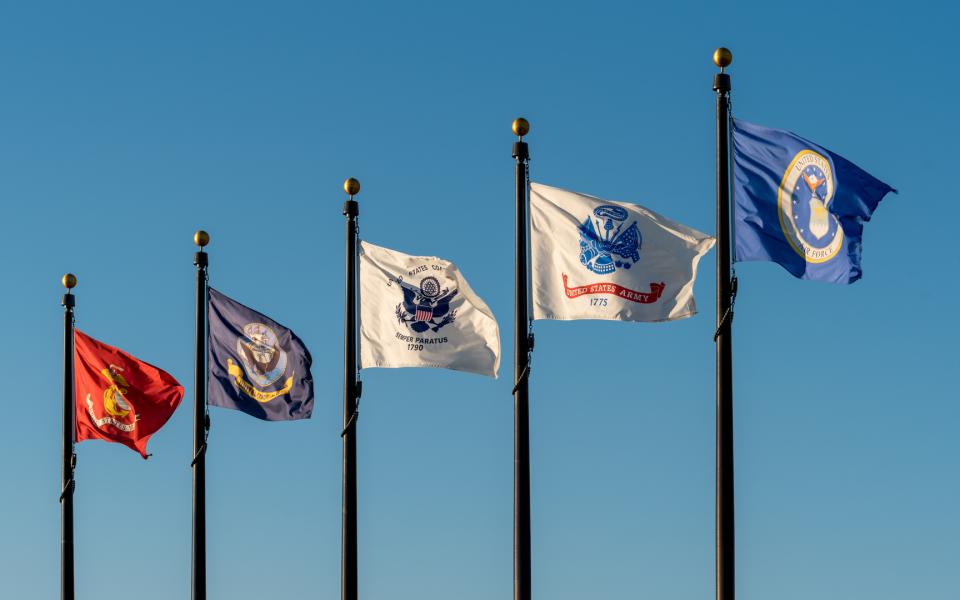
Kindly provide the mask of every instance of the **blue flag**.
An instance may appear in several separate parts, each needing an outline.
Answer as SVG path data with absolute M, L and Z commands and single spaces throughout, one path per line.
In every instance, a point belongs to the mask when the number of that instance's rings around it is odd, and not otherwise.
M 304 344 L 292 331 L 259 313 L 210 288 L 208 315 L 208 355 L 209 359 L 208 404 L 242 411 L 264 420 L 292 420 L 310 418 L 313 407 L 313 382 L 310 370 L 312 359 Z
M 766 128 L 734 119 L 733 132 L 734 151 L 735 261 L 774 261 L 798 278 L 837 283 L 852 283 L 861 277 L 861 239 L 863 226 L 886 194 L 896 190 L 872 176 L 844 158 L 789 132 Z

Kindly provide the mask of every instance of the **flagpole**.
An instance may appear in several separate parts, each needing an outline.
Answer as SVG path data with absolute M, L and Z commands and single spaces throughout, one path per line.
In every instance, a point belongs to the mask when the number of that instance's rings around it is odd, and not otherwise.
M 61 299 L 64 310 L 63 402 L 62 445 L 62 489 L 60 497 L 61 511 L 61 600 L 73 600 L 75 579 L 74 570 L 74 553 L 73 498 L 75 486 L 74 473 L 76 458 L 74 453 L 75 425 L 74 413 L 75 405 L 74 374 L 74 318 L 75 296 L 71 293 L 77 282 L 75 275 L 68 273 L 62 277 L 62 285 L 68 290 Z
M 731 276 L 730 237 L 729 130 L 731 78 L 724 70 L 732 63 L 732 54 L 728 49 L 720 47 L 714 52 L 713 61 L 721 70 L 714 76 L 713 89 L 717 94 L 716 108 L 717 124 L 717 210 L 716 214 L 717 248 L 716 289 L 717 293 L 715 342 L 716 346 L 716 532 L 716 600 L 735 600 L 735 552 L 732 362 L 731 335 L 733 287 L 735 283 Z
M 519 141 L 513 142 L 512 155 L 516 161 L 515 281 L 515 385 L 513 389 L 515 404 L 514 512 L 514 600 L 531 600 L 530 486 L 529 447 L 529 412 L 528 389 L 529 365 L 532 337 L 529 332 L 528 306 L 527 209 L 527 168 L 529 157 L 528 145 L 522 140 L 529 130 L 529 122 L 521 117 L 513 121 L 512 128 Z
M 194 257 L 194 263 L 197 267 L 196 292 L 195 371 L 194 393 L 195 397 L 194 418 L 194 457 L 192 462 L 193 476 L 192 555 L 191 596 L 192 600 L 206 600 L 206 567 L 205 522 L 205 458 L 207 434 L 210 426 L 206 410 L 206 379 L 207 371 L 205 346 L 206 336 L 208 264 L 208 256 L 204 249 L 210 240 L 208 233 L 199 229 L 194 235 L 194 242 L 199 248 Z
M 346 218 L 345 305 L 344 332 L 344 404 L 342 441 L 343 455 L 342 542 L 341 600 L 358 600 L 357 537 L 357 483 L 356 460 L 356 419 L 360 392 L 357 371 L 356 315 L 357 311 L 357 244 L 359 205 L 353 198 L 360 192 L 360 182 L 352 177 L 344 181 L 344 189 L 350 198 L 343 204 L 343 214 Z

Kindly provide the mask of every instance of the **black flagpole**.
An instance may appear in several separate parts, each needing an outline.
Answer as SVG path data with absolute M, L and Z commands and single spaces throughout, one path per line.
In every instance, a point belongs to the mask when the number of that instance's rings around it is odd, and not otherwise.
M 342 557 L 341 600 L 358 600 L 357 536 L 356 422 L 360 389 L 357 373 L 356 317 L 357 313 L 357 244 L 359 204 L 353 199 L 360 189 L 360 182 L 352 177 L 344 181 L 344 190 L 349 196 L 343 207 L 343 214 L 346 218 L 345 310 L 344 328 L 344 404 L 342 440 L 343 456 L 342 539 Z
M 205 493 L 205 454 L 209 421 L 206 410 L 206 379 L 207 371 L 205 346 L 206 338 L 208 264 L 208 255 L 203 249 L 210 241 L 209 235 L 203 229 L 194 233 L 194 242 L 199 248 L 194 257 L 194 263 L 197 267 L 195 359 L 195 379 L 194 388 L 195 396 L 194 419 L 194 457 L 192 462 L 193 476 L 193 503 L 191 600 L 206 600 Z
M 529 365 L 532 337 L 529 332 L 528 306 L 527 241 L 527 168 L 529 157 L 528 145 L 521 139 L 530 131 L 527 119 L 519 118 L 513 121 L 512 130 L 519 138 L 513 145 L 512 154 L 516 161 L 516 212 L 515 233 L 516 237 L 515 292 L 515 384 L 513 391 L 515 403 L 514 516 L 514 600 L 531 600 L 530 482 L 529 455 L 529 412 L 528 389 Z
M 717 93 L 717 210 L 716 214 L 717 248 L 716 289 L 717 293 L 715 342 L 716 346 L 716 594 L 717 600 L 735 600 L 734 466 L 733 429 L 732 355 L 731 344 L 732 303 L 735 292 L 735 279 L 731 278 L 730 239 L 729 128 L 731 78 L 724 70 L 732 61 L 732 54 L 727 48 L 717 48 L 712 58 L 721 71 L 714 76 L 713 90 Z
M 77 278 L 69 273 L 62 277 L 62 283 L 68 292 L 61 297 L 64 310 L 63 398 L 62 449 L 62 491 L 60 496 L 61 512 L 61 600 L 74 600 L 74 536 L 73 517 L 74 473 L 76 458 L 74 451 L 74 413 L 75 401 L 74 378 L 74 316 L 75 298 L 71 291 L 77 285 Z

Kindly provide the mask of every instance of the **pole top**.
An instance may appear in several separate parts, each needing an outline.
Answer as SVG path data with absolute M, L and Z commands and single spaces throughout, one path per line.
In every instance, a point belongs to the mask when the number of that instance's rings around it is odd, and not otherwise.
M 67 273 L 62 276 L 61 282 L 64 288 L 66 288 L 68 291 L 73 289 L 77 284 L 77 277 L 71 273 Z
M 209 244 L 210 240 L 210 236 L 205 230 L 199 230 L 195 232 L 193 239 L 196 245 L 202 248 Z
M 513 121 L 512 125 L 512 129 L 515 135 L 516 135 L 521 139 L 529 132 L 530 126 L 529 121 L 521 116 Z
M 733 58 L 732 52 L 727 47 L 718 47 L 713 54 L 713 61 L 715 65 L 719 67 L 722 73 L 726 67 L 732 64 Z
M 344 190 L 351 198 L 359 193 L 360 189 L 360 182 L 356 179 L 351 177 L 344 181 L 343 188 Z

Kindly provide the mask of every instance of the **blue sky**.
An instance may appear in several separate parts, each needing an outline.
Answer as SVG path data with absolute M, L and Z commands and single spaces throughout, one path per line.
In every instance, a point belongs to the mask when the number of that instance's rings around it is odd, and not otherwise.
M 504 360 L 500 380 L 430 369 L 366 370 L 359 426 L 360 594 L 364 599 L 503 598 L 512 594 L 512 235 L 513 203 L 512 118 L 527 116 L 533 180 L 617 200 L 634 201 L 704 232 L 714 232 L 714 47 L 732 48 L 733 108 L 737 118 L 795 132 L 848 158 L 901 191 L 885 199 L 864 231 L 863 279 L 850 287 L 799 281 L 772 264 L 742 264 L 734 334 L 738 592 L 740 600 L 956 598 L 960 584 L 960 416 L 955 385 L 958 292 L 953 234 L 957 78 L 951 77 L 957 8 L 943 3 L 838 3 L 809 9 L 794 3 L 473 3 L 32 3 L 4 6 L 0 23 L 0 192 L 5 208 L 0 306 L 8 332 L 0 363 L 7 399 L 0 425 L 0 598 L 51 598 L 58 594 L 62 272 L 77 272 L 77 327 L 171 372 L 188 390 L 183 406 L 151 441 L 149 462 L 122 446 L 87 441 L 77 447 L 77 598 L 165 600 L 189 594 L 194 229 L 210 231 L 211 285 L 296 330 L 313 354 L 317 399 L 312 421 L 270 424 L 214 407 L 208 459 L 208 577 L 210 598 L 337 598 L 339 594 L 343 179 L 360 178 L 361 237 L 381 246 L 454 260 L 500 321 Z M 533 587 L 536 598 L 708 598 L 713 592 L 713 253 L 703 261 L 696 288 L 701 314 L 677 323 L 538 322 L 531 390 Z

